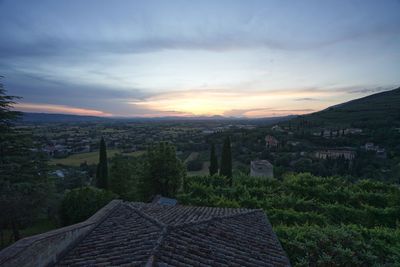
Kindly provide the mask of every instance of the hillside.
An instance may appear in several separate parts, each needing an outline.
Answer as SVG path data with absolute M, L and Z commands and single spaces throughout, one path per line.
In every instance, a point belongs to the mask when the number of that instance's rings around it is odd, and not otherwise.
M 367 128 L 378 127 L 400 127 L 400 86 L 399 88 L 392 90 L 379 93 L 333 106 L 321 111 L 303 116 L 300 116 L 293 120 L 295 122 L 306 121 L 313 126 L 343 126 Z
M 91 116 L 69 115 L 71 114 L 61 114 L 39 113 L 25 113 L 24 111 L 22 118 L 22 122 L 25 123 L 68 123 L 75 122 L 73 123 L 80 122 L 97 122 L 109 120 L 107 118 Z
M 182 117 L 175 116 L 159 117 L 101 117 L 80 115 L 62 114 L 40 113 L 28 113 L 24 112 L 21 121 L 23 123 L 78 123 L 83 122 L 87 123 L 94 122 L 169 122 L 173 121 L 186 122 L 205 122 L 214 121 L 225 122 L 235 124 L 245 123 L 252 124 L 274 124 L 280 122 L 289 120 L 296 116 L 293 115 L 277 117 L 253 118 L 225 117 L 223 116 L 204 116 Z

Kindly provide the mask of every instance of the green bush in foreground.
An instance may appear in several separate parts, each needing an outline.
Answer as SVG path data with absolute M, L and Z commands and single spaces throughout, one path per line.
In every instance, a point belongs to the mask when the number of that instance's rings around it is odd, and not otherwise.
M 355 225 L 328 226 L 322 227 L 315 225 L 291 226 L 281 226 L 274 227 L 274 228 L 284 248 L 289 254 L 293 266 L 394 266 L 400 262 L 400 229 L 376 228 L 370 229 Z
M 294 266 L 400 266 L 400 189 L 397 185 L 367 180 L 352 182 L 342 177 L 317 177 L 307 173 L 288 175 L 281 180 L 250 177 L 246 175 L 235 176 L 231 186 L 228 178 L 216 175 L 212 176 L 186 177 L 184 184 L 183 191 L 179 196 L 180 203 L 185 204 L 220 207 L 232 207 L 261 208 L 265 211 L 293 265 Z
M 92 187 L 84 187 L 71 190 L 67 190 L 62 201 L 59 213 L 60 213 L 60 218 L 62 225 L 68 225 L 80 222 L 85 220 L 88 218 L 101 208 L 117 197 L 114 193 L 100 189 Z

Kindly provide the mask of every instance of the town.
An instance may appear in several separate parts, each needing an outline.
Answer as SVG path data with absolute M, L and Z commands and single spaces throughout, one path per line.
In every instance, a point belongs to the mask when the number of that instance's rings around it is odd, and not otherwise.
M 390 172 L 392 162 L 386 158 L 388 153 L 398 153 L 399 147 L 388 146 L 390 140 L 379 141 L 374 130 L 357 128 L 328 129 L 322 128 L 306 128 L 283 123 L 277 124 L 265 122 L 260 125 L 245 120 L 233 122 L 229 120 L 211 121 L 192 121 L 183 122 L 177 121 L 150 121 L 145 123 L 137 122 L 127 122 L 81 123 L 76 124 L 66 123 L 22 123 L 18 126 L 18 130 L 32 132 L 37 150 L 46 154 L 52 166 L 53 174 L 64 178 L 69 172 L 74 176 L 81 165 L 97 164 L 100 137 L 104 137 L 109 151 L 109 157 L 118 154 L 129 156 L 139 155 L 145 151 L 150 144 L 163 141 L 169 142 L 176 146 L 177 155 L 186 165 L 189 175 L 208 174 L 210 144 L 222 142 L 223 136 L 231 136 L 234 169 L 239 172 L 256 176 L 281 178 L 285 172 L 308 172 L 318 175 L 337 175 L 347 173 L 359 177 L 379 179 L 383 181 L 392 181 L 396 179 L 395 173 Z M 366 160 L 372 160 L 374 164 L 362 167 L 357 165 L 357 161 Z M 93 173 L 86 170 L 80 170 L 87 173 L 86 181 L 91 181 Z

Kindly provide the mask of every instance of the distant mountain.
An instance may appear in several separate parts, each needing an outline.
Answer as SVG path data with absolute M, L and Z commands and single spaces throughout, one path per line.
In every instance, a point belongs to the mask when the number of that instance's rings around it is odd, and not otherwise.
M 333 106 L 321 111 L 298 117 L 292 121 L 299 121 L 304 120 L 311 123 L 313 125 L 350 126 L 363 128 L 397 126 L 395 127 L 400 127 L 400 87 L 396 89 L 375 94 L 340 104 Z
M 70 115 L 68 114 L 61 114 L 39 113 L 23 113 L 22 120 L 23 123 L 60 123 L 81 122 L 93 122 L 108 121 L 109 119 L 107 118 L 91 116 Z
M 110 118 L 110 117 L 83 116 L 77 115 L 61 114 L 39 113 L 23 113 L 23 115 L 21 123 L 72 123 L 95 122 L 151 122 L 174 121 L 224 121 L 228 122 L 237 123 L 267 124 L 271 124 L 289 120 L 296 116 L 294 115 L 280 117 L 260 118 L 243 118 L 218 116 L 207 116 L 185 117 L 157 117 L 151 118 L 133 117 L 129 118 L 117 117 Z

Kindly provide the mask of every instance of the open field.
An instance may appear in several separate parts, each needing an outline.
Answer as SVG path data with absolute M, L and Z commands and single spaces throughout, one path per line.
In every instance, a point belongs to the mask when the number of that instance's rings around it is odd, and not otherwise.
M 193 152 L 190 154 L 189 155 L 185 160 L 184 163 L 186 164 L 188 162 L 192 160 L 194 160 L 198 158 L 199 154 L 198 152 Z
M 189 176 L 195 176 L 208 175 L 209 173 L 209 167 L 210 163 L 208 162 L 204 162 L 203 165 L 202 169 L 198 171 L 188 171 L 187 174 Z
M 51 159 L 50 164 L 54 165 L 59 164 L 71 166 L 78 166 L 82 163 L 87 162 L 87 164 L 94 164 L 98 163 L 99 155 L 98 151 L 94 151 L 94 152 L 83 153 L 77 154 L 72 155 L 66 158 L 58 159 Z M 145 152 L 143 151 L 137 151 L 129 153 L 123 153 L 119 150 L 115 149 L 109 149 L 111 150 L 107 150 L 107 154 L 108 158 L 112 158 L 115 154 L 120 153 L 127 156 L 136 156 L 140 155 Z

